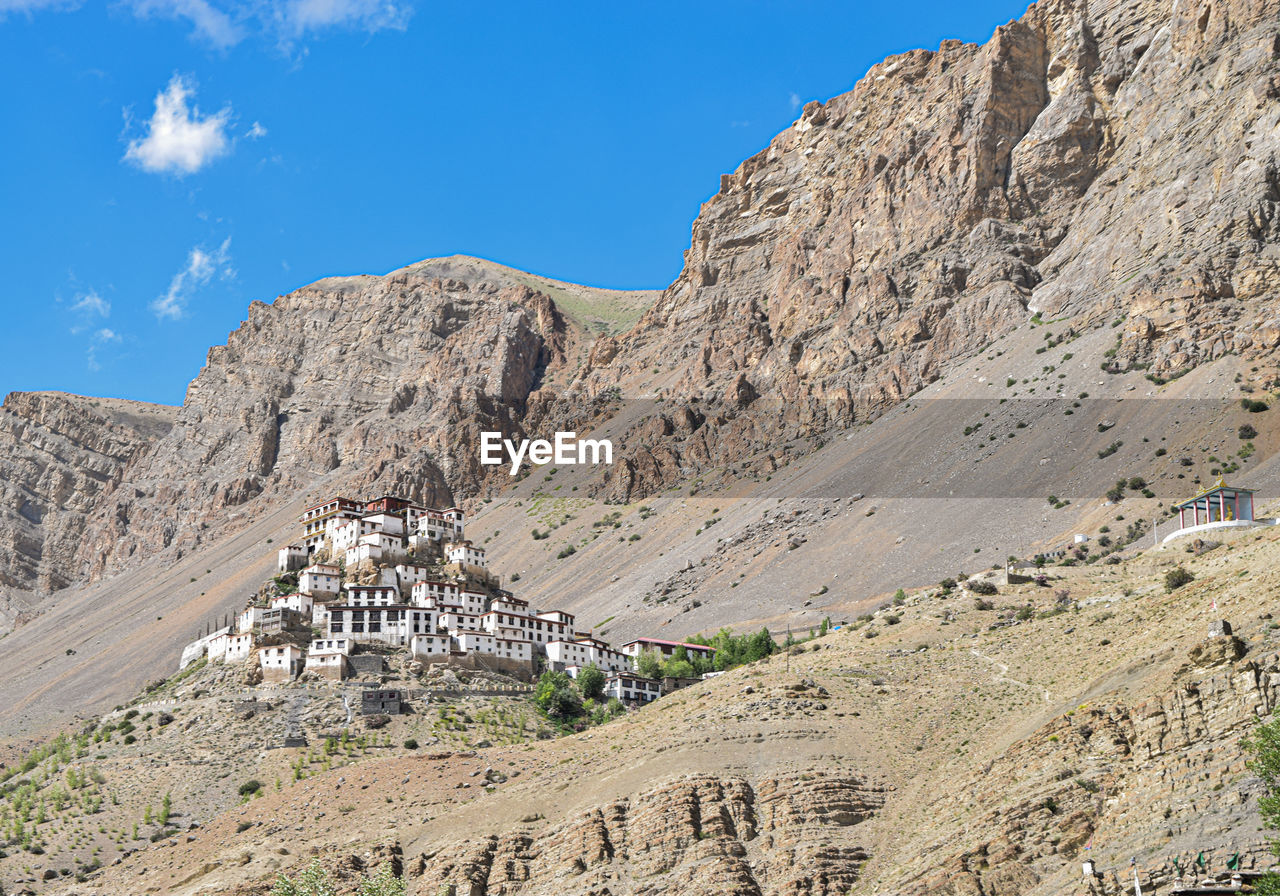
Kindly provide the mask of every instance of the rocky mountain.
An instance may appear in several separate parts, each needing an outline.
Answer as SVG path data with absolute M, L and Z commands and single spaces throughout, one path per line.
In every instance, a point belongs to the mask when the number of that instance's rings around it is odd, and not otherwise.
M 210 355 L 168 432 L 131 459 L 127 482 L 76 486 L 65 502 L 84 509 L 84 529 L 42 522 L 59 561 L 42 574 L 31 560 L 10 561 L 11 584 L 45 591 L 162 553 L 175 558 L 327 474 L 344 489 L 399 490 L 426 499 L 459 500 L 501 488 L 475 464 L 474 435 L 488 427 L 519 434 L 615 417 L 624 460 L 587 490 L 596 498 L 630 502 L 700 475 L 722 482 L 774 470 L 810 453 L 834 432 L 872 420 L 1035 318 L 1061 323 L 1072 337 L 1115 327 L 1101 362 L 1112 375 L 1139 370 L 1162 382 L 1226 355 L 1269 366 L 1280 332 L 1270 305 L 1276 283 L 1280 82 L 1274 3 L 1257 2 L 1178 4 L 1047 0 L 979 46 L 953 42 L 887 59 L 840 97 L 807 106 L 798 122 L 728 176 L 698 217 L 683 273 L 661 296 L 597 292 L 458 257 L 414 265 L 386 277 L 330 278 L 250 309 L 247 321 Z M 6 544 L 29 545 L 35 523 L 15 510 L 0 528 Z M 619 397 L 656 402 L 628 415 L 616 405 Z
M 1168 529 L 1168 505 L 1221 475 L 1258 489 L 1263 513 L 1280 511 L 1275 398 L 1280 340 L 1280 7 L 1275 0 L 1043 0 L 980 46 L 952 41 L 885 60 L 842 96 L 806 106 L 799 120 L 722 182 L 697 219 L 681 276 L 662 293 L 622 293 L 565 284 L 465 256 L 425 261 L 382 276 L 333 277 L 249 308 L 246 321 L 210 354 L 179 409 L 44 393 L 9 395 L 0 418 L 0 760 L 15 759 L 42 734 L 99 715 L 173 669 L 183 642 L 258 589 L 306 502 L 336 493 L 400 493 L 428 503 L 463 502 L 473 538 L 493 545 L 494 570 L 536 605 L 563 606 L 608 639 L 763 625 L 799 633 L 830 616 L 842 630 L 572 738 L 506 745 L 424 754 L 382 743 L 386 757 L 332 770 L 285 750 L 267 750 L 267 727 L 306 715 L 283 702 L 222 728 L 228 696 L 196 692 L 155 711 L 255 747 L 232 763 L 172 722 L 138 721 L 140 743 L 102 747 L 113 831 L 57 827 L 78 869 L 104 836 L 130 856 L 75 884 L 49 856 L 39 877 L 16 853 L 4 867 L 25 885 L 74 893 L 266 893 L 273 875 L 315 855 L 344 879 L 387 862 L 419 893 L 965 894 L 1122 893 L 1133 857 L 1145 892 L 1165 893 L 1197 853 L 1269 863 L 1241 738 L 1278 704 L 1280 643 L 1269 603 L 1280 542 L 1269 532 L 1191 553 L 1151 549 Z M 610 469 L 539 469 L 518 478 L 478 465 L 478 432 L 492 429 L 519 436 L 573 428 L 614 438 L 618 459 Z M 982 602 L 927 583 L 1076 541 L 1093 565 L 1056 568 L 1051 587 L 998 583 L 999 596 Z M 195 828 L 145 847 L 125 826 L 160 800 L 163 782 Z M 239 774 L 281 783 L 233 809 Z M 444 716 L 396 722 L 398 737 L 451 730 Z M 1237 638 L 1204 639 L 1210 611 L 1232 619 Z M 1195 580 L 1167 594 L 1162 576 L 1180 562 Z M 332 728 L 342 713 L 333 699 L 310 722 Z M 1081 879 L 1085 848 L 1103 876 Z
M 1274 309 L 1280 230 L 1280 47 L 1274 3 L 1049 2 L 1038 3 L 980 47 L 946 40 L 937 51 L 914 51 L 875 65 L 850 93 L 806 106 L 799 121 L 729 176 L 698 217 L 683 272 L 633 330 L 594 346 L 588 380 L 623 385 L 638 377 L 678 406 L 693 398 L 714 401 L 730 423 L 695 406 L 666 414 L 693 417 L 692 433 L 663 448 L 675 457 L 633 460 L 641 492 L 676 481 L 701 453 L 725 461 L 760 439 L 776 442 L 874 418 L 1036 315 L 1085 331 L 1120 321 L 1107 366 L 1113 372 L 1140 369 L 1163 381 L 1225 354 L 1269 358 L 1279 335 Z M 764 399 L 759 414 L 743 410 Z
M 471 259 L 448 259 L 411 266 L 386 277 L 333 278 L 296 291 L 269 305 L 255 301 L 243 326 L 212 350 L 179 409 L 117 406 L 109 415 L 98 411 L 102 401 L 68 396 L 10 396 L 1 439 L 12 445 L 3 483 L 15 496 L 0 524 L 7 555 L 0 583 L 49 592 L 160 553 L 174 559 L 260 513 L 270 502 L 306 492 L 316 480 L 338 470 L 333 487 L 358 492 L 395 492 L 437 505 L 452 503 L 454 490 L 474 494 L 482 477 L 473 447 L 482 428 L 513 430 L 548 384 L 565 380 L 591 337 L 635 316 L 632 308 L 650 297 L 563 284 Z

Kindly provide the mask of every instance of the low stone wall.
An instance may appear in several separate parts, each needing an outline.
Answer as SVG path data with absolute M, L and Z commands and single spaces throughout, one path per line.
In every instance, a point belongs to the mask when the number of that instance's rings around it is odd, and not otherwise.
M 470 652 L 464 656 L 441 656 L 425 658 L 420 661 L 430 665 L 444 665 L 450 668 L 471 671 L 488 671 L 497 672 L 528 681 L 532 680 L 534 672 L 533 661 L 519 660 Z
M 512 697 L 527 696 L 533 692 L 533 688 L 530 686 L 525 688 L 464 689 L 451 689 L 447 688 L 415 690 L 405 693 L 419 699 L 460 699 L 470 697 Z

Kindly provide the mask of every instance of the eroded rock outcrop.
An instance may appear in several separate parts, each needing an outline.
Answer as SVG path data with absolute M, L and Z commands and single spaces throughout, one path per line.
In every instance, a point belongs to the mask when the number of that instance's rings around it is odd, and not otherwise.
M 1246 771 L 1239 742 L 1280 703 L 1280 655 L 1239 660 L 1231 638 L 1197 644 L 1170 691 L 1134 705 L 1116 702 L 1083 705 L 1018 742 L 985 769 L 983 776 L 938 799 L 930 809 L 942 815 L 972 806 L 967 828 L 976 836 L 953 854 L 959 838 L 954 831 L 945 841 L 935 841 L 918 877 L 905 867 L 906 893 L 1009 894 L 1033 889 L 1077 857 L 1087 858 L 1085 845 L 1105 842 L 1110 853 L 1145 855 L 1142 872 L 1144 892 L 1167 892 L 1179 874 L 1173 860 L 1181 854 L 1184 869 L 1191 869 L 1191 859 L 1224 831 L 1249 831 L 1255 835 L 1232 843 L 1247 867 L 1268 867 L 1272 860 L 1265 835 L 1252 822 L 1260 782 Z M 1127 890 L 1114 876 L 1089 881 L 1091 892 L 1115 896 Z
M 114 489 L 138 461 L 168 432 L 178 409 L 142 403 L 88 398 L 57 393 L 10 393 L 0 411 L 0 441 L 6 448 L 0 455 L 0 585 L 18 589 L 58 590 L 83 572 L 77 560 L 78 542 L 103 494 Z
M 873 816 L 884 803 L 884 790 L 856 777 L 817 773 L 765 779 L 754 785 L 744 777 L 689 776 L 584 813 L 538 833 L 516 832 L 445 845 L 406 864 L 419 894 L 444 892 L 500 894 L 699 892 L 709 894 L 778 894 L 782 896 L 834 896 L 850 891 L 868 854 L 859 841 L 858 825 Z

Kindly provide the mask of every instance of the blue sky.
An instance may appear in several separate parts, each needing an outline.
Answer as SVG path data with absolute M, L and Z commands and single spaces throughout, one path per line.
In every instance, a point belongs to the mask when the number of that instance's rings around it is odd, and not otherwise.
M 41 388 L 179 404 L 209 345 L 224 343 L 253 299 L 265 300 L 332 273 L 382 273 L 426 257 L 466 252 L 565 280 L 619 288 L 660 288 L 676 277 L 696 212 L 728 172 L 795 120 L 801 103 L 842 93 L 883 56 L 953 37 L 980 42 L 1027 7 L 1025 2 L 946 2 L 506 3 L 431 5 L 404 0 L 154 0 L 0 0 L 0 198 L 0 262 L 5 272 L 6 326 L 0 330 L 0 392 Z

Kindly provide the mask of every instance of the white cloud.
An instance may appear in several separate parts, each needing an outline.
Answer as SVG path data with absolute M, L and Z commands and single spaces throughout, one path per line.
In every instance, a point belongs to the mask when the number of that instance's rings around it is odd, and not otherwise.
M 793 112 L 801 106 L 802 100 L 800 96 L 795 92 L 791 92 L 789 98 L 789 102 Z
M 216 276 L 226 279 L 233 277 L 235 273 L 230 264 L 229 246 L 231 241 L 229 237 L 214 251 L 209 252 L 200 247 L 191 248 L 185 267 L 174 276 L 166 293 L 152 302 L 150 307 L 157 318 L 175 320 L 184 316 L 189 299 L 195 290 L 209 282 Z
M 93 334 L 92 340 L 86 352 L 86 363 L 89 370 L 95 372 L 101 370 L 101 364 L 98 359 L 98 348 L 107 344 L 122 342 L 122 337 L 118 333 L 109 328 L 101 328 Z
M 160 18 L 186 20 L 192 25 L 194 34 L 217 49 L 227 49 L 239 43 L 245 35 L 245 30 L 237 20 L 239 16 L 218 7 L 206 0 L 131 0 L 129 6 L 138 18 Z
M 213 160 L 229 151 L 230 144 L 225 133 L 232 113 L 229 106 L 215 114 L 202 118 L 196 106 L 187 104 L 195 89 L 194 84 L 176 74 L 164 90 L 156 95 L 154 114 L 147 124 L 147 134 L 130 142 L 124 158 L 153 173 L 172 173 L 180 175 L 195 173 Z
M 406 29 L 413 14 L 414 0 L 120 0 L 119 7 L 139 19 L 165 19 L 190 23 L 193 38 L 218 50 L 226 50 L 250 38 L 259 37 L 274 43 L 284 52 L 292 54 L 300 40 L 327 31 L 344 30 L 372 32 Z M 31 15 L 37 12 L 73 10 L 82 5 L 83 0 L 0 0 L 0 21 L 10 13 Z
M 71 307 L 72 311 L 88 316 L 99 316 L 104 318 L 109 317 L 111 310 L 111 304 L 99 295 L 95 290 L 91 289 L 87 292 L 77 296 Z
M 277 7 L 277 15 L 284 38 L 300 36 L 333 28 L 342 28 L 374 32 L 387 29 L 404 30 L 412 14 L 412 7 L 406 3 L 396 3 L 389 0 L 289 0 Z
M 11 13 L 29 15 L 39 11 L 72 9 L 79 6 L 79 0 L 0 0 L 0 20 Z
M 267 135 L 268 131 L 265 127 L 261 125 L 258 121 L 254 121 L 252 125 L 245 135 L 248 139 L 255 140 L 259 139 Z

